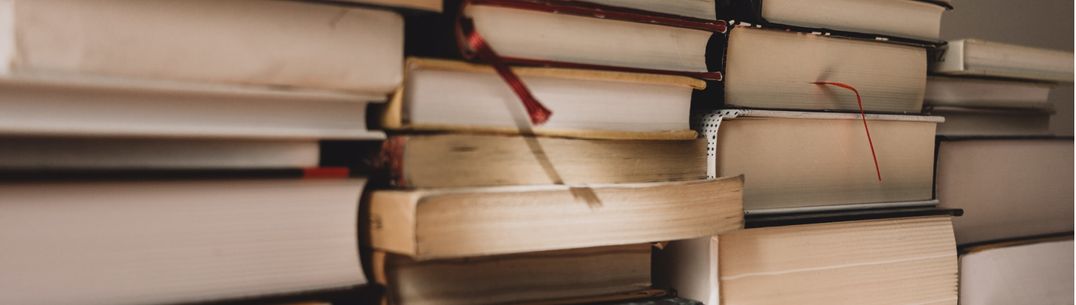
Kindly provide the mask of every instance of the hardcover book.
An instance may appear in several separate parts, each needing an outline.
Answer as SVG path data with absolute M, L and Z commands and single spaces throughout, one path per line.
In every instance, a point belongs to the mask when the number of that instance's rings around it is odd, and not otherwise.
M 966 216 L 954 220 L 957 241 L 961 244 L 967 244 L 1020 237 L 1073 231 L 1073 142 L 1072 138 L 976 138 L 958 139 L 952 140 L 943 139 L 939 143 L 937 159 L 937 197 L 941 207 L 960 208 L 967 210 Z
M 693 18 L 695 14 L 708 14 L 713 8 L 704 8 L 706 1 L 657 1 L 575 1 L 553 0 L 523 1 L 497 0 L 446 1 L 446 11 L 452 13 L 441 16 L 426 16 L 409 20 L 408 39 L 409 54 L 428 57 L 459 58 L 473 55 L 484 61 L 499 60 L 509 63 L 563 66 L 584 66 L 594 68 L 618 70 L 649 70 L 677 74 L 691 74 L 708 75 L 715 80 L 721 78 L 713 63 L 720 62 L 720 56 L 709 56 L 708 47 L 711 41 L 725 31 L 725 22 L 711 18 Z M 499 59 L 486 58 L 480 53 L 489 48 Z M 700 11 L 688 12 L 680 6 L 698 7 Z M 689 13 L 692 17 L 675 16 Z
M 303 140 L 209 139 L 171 139 L 107 137 L 0 137 L 0 169 L 5 170 L 201 170 L 306 168 L 319 166 L 320 160 L 320 149 L 317 141 Z
M 545 124 L 531 127 L 524 108 L 506 83 L 499 78 L 492 67 L 456 61 L 412 58 L 408 60 L 405 83 L 402 90 L 388 104 L 382 118 L 382 124 L 386 129 L 407 130 L 457 131 L 510 134 L 531 133 L 539 135 L 597 139 L 645 139 L 682 140 L 693 139 L 697 136 L 690 128 L 689 114 L 692 91 L 705 88 L 704 81 L 680 76 L 556 68 L 512 68 L 539 100 L 554 114 Z
M 327 1 L 339 1 L 386 6 L 408 9 L 411 9 L 424 11 L 435 12 L 439 13 L 443 11 L 443 0 L 324 0 Z
M 744 175 L 747 180 L 744 190 L 744 208 L 749 213 L 767 213 L 797 210 L 842 209 L 870 206 L 932 205 L 934 141 L 936 125 L 943 121 L 942 117 L 868 114 L 864 118 L 860 114 L 753 110 L 726 110 L 705 116 L 700 124 L 714 152 L 710 168 L 714 176 Z
M 365 180 L 360 178 L 306 179 L 148 179 L 144 176 L 137 180 L 61 180 L 5 182 L 0 188 L 0 209 L 5 218 L 0 223 L 0 240 L 4 245 L 4 255 L 0 255 L 0 279 L 5 285 L 0 304 L 48 304 L 71 303 L 122 304 L 190 303 L 353 287 L 367 283 L 359 258 L 358 207 Z
M 940 107 L 927 107 L 926 111 L 931 115 L 941 116 L 945 117 L 946 121 L 938 125 L 937 134 L 941 136 L 969 136 L 973 137 L 978 136 L 1008 137 L 1021 136 L 1048 136 L 1052 134 L 1050 127 L 1050 118 L 1055 112 L 1051 109 L 1010 109 L 988 108 Z
M 1062 237 L 1025 239 L 1010 242 L 986 244 L 966 249 L 960 257 L 961 282 L 960 293 L 961 304 L 975 305 L 1028 304 L 1062 304 L 1073 303 L 1073 240 L 1071 233 Z
M 909 113 L 921 113 L 926 79 L 926 49 L 921 47 L 882 42 L 839 38 L 815 34 L 742 26 L 735 26 L 729 31 L 725 49 L 723 102 L 726 107 L 736 107 L 772 109 L 856 111 L 860 109 L 856 94 L 851 91 L 818 84 L 823 81 L 840 82 L 853 86 L 861 97 L 862 109 L 868 112 Z M 719 105 L 718 101 L 705 101 L 714 106 Z
M 1056 85 L 1045 82 L 985 78 L 973 77 L 960 77 L 935 75 L 928 78 L 924 99 L 925 105 L 937 107 L 995 108 L 1012 109 L 1036 109 L 1045 110 L 1054 107 L 1049 101 L 1050 90 Z
M 943 56 L 931 64 L 931 72 L 948 75 L 963 75 L 1008 78 L 1053 82 L 1073 82 L 1074 66 L 1073 52 L 1038 48 L 973 39 L 962 39 L 949 42 Z
M 639 0 L 582 0 L 585 2 L 609 6 L 627 8 L 645 11 L 653 13 L 667 14 L 685 17 L 695 18 L 707 20 L 716 20 L 716 0 L 669 0 L 661 1 Z
M 531 186 L 373 191 L 369 201 L 370 245 L 379 250 L 409 256 L 416 260 L 442 259 L 653 242 L 700 237 L 737 229 L 743 227 L 742 176 L 713 180 L 655 183 L 594 185 L 578 187 L 560 186 Z
M 250 85 L 344 91 L 382 96 L 392 92 L 400 82 L 403 57 L 403 18 L 397 13 L 381 10 L 289 1 L 152 1 L 108 0 L 91 2 L 58 0 L 15 0 L 0 2 L 0 11 L 6 12 L 5 22 L 0 27 L 0 74 L 6 78 L 29 75 L 58 75 L 85 78 L 103 77 L 162 80 L 196 83 Z
M 958 272 L 957 253 L 950 216 L 926 216 L 822 223 L 756 228 L 724 233 L 718 236 L 672 242 L 664 249 L 656 252 L 654 276 L 658 286 L 676 288 L 680 296 L 700 300 L 709 305 L 726 304 L 957 304 Z
M 444 134 L 440 135 L 403 135 L 389 137 L 380 151 L 381 166 L 388 174 L 395 186 L 417 188 L 552 184 L 562 183 L 574 185 L 590 184 L 699 180 L 706 177 L 706 141 L 701 139 L 688 141 L 606 140 L 587 140 L 539 137 L 483 135 Z
M 897 39 L 926 42 L 934 42 L 939 41 L 942 13 L 953 6 L 946 0 L 902 0 L 880 1 L 848 0 L 822 0 L 808 1 L 786 0 L 743 0 L 739 1 L 718 1 L 718 10 L 719 18 L 734 20 L 776 28 L 788 28 L 807 32 L 816 31 L 836 31 L 843 35 L 868 37 L 874 35 Z
M 405 256 L 376 251 L 373 256 L 374 279 L 386 286 L 389 303 L 399 305 L 454 305 L 517 304 L 577 304 L 644 297 L 652 295 L 650 271 L 651 244 L 637 244 L 478 257 L 474 258 L 422 261 L 416 261 Z

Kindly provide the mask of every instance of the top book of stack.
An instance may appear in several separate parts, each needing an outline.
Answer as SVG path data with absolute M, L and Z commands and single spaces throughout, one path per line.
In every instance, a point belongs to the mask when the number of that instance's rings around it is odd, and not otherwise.
M 134 0 L 74 1 L 56 0 L 0 1 L 0 120 L 0 135 L 32 140 L 4 141 L 13 150 L 5 153 L 1 168 L 134 168 L 147 169 L 292 168 L 319 165 L 317 140 L 356 140 L 385 138 L 383 132 L 367 130 L 366 104 L 383 102 L 402 82 L 404 20 L 399 13 L 383 8 L 388 5 L 437 1 L 375 1 L 382 6 L 350 5 L 292 1 L 138 1 Z M 68 155 L 104 156 L 108 158 L 67 158 Z
M 949 0 L 906 0 L 884 1 L 840 0 L 822 0 L 810 1 L 788 0 L 745 0 L 743 1 L 721 1 L 718 8 L 719 18 L 759 24 L 765 27 L 781 27 L 804 31 L 836 32 L 840 35 L 875 36 L 905 41 L 936 42 L 940 39 L 941 14 L 952 7 Z
M 972 39 L 950 41 L 943 57 L 932 65 L 931 70 L 935 73 L 949 75 L 1019 79 L 1033 81 L 1056 82 L 1073 82 L 1073 53 L 1069 52 Z
M 340 91 L 384 95 L 394 90 L 401 78 L 402 54 L 402 19 L 398 14 L 388 11 L 280 1 L 191 1 L 173 2 L 112 0 L 95 2 L 47 0 L 43 1 L 7 1 L 3 3 L 7 21 L 0 29 L 0 71 L 6 77 L 37 76 L 72 76 L 146 79 L 201 83 L 272 86 Z

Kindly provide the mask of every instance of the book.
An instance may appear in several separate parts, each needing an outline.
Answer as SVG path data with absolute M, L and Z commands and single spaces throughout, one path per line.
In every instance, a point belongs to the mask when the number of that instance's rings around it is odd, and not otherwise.
M 645 0 L 582 0 L 585 2 L 609 6 L 627 8 L 656 13 L 667 14 L 679 16 L 709 20 L 716 20 L 716 0 L 671 0 L 658 2 Z
M 520 63 L 524 62 L 594 67 L 606 69 L 633 69 L 704 74 L 717 71 L 716 66 L 707 66 L 720 61 L 719 56 L 708 57 L 709 42 L 726 29 L 724 21 L 689 18 L 649 13 L 638 9 L 653 9 L 668 13 L 674 6 L 669 3 L 685 3 L 690 1 L 665 1 L 646 4 L 642 1 L 574 1 L 552 0 L 524 1 L 480 0 L 460 1 L 446 1 L 445 9 L 449 14 L 409 19 L 407 36 L 408 54 L 416 56 L 447 58 L 461 58 L 477 49 L 475 45 L 460 45 L 455 30 L 458 26 L 466 37 L 478 36 L 501 60 Z
M 567 304 L 592 303 L 604 298 L 630 299 L 648 295 L 650 290 L 651 244 L 638 244 L 503 255 L 458 259 L 426 261 L 416 261 L 408 257 L 376 251 L 373 256 L 373 278 L 386 286 L 389 303 L 398 305 L 451 304 L 470 305 L 493 304 L 546 303 Z
M 702 305 L 702 303 L 698 301 L 681 297 L 671 296 L 661 296 L 652 298 L 624 301 L 604 302 L 593 304 L 596 305 Z
M 1008 304 L 1062 304 L 1073 303 L 1073 241 L 1070 233 L 1067 237 L 1023 240 L 1015 242 L 983 245 L 969 249 L 960 256 L 960 303 L 971 305 Z
M 230 169 L 273 169 L 317 167 L 321 161 L 318 141 L 298 140 L 285 141 L 262 140 L 187 139 L 68 137 L 0 137 L 0 169 L 5 170 L 213 170 Z
M 724 233 L 719 236 L 672 242 L 656 254 L 654 278 L 659 288 L 671 285 L 682 297 L 699 300 L 708 304 L 957 304 L 958 272 L 957 253 L 950 216 L 927 216 L 821 223 L 748 229 Z
M 931 72 L 946 75 L 966 75 L 1021 79 L 1054 82 L 1073 82 L 1073 52 L 1038 48 L 973 39 L 950 40 L 943 56 L 931 64 Z
M 376 285 L 366 285 L 345 289 L 339 289 L 293 294 L 281 295 L 253 296 L 241 299 L 199 302 L 198 304 L 211 305 L 306 305 L 377 304 L 380 300 L 383 288 Z
M 713 146 L 715 152 L 710 167 L 716 176 L 744 175 L 746 180 L 744 191 L 744 208 L 749 213 L 763 213 L 796 210 L 841 209 L 910 204 L 932 204 L 934 143 L 936 125 L 944 120 L 940 117 L 899 115 L 867 114 L 865 119 L 869 128 L 870 140 L 864 129 L 864 120 L 860 114 L 755 110 L 726 110 L 704 117 L 701 123 L 704 135 Z
M 99 77 L 48 75 L 7 75 L 0 78 L 0 133 L 6 136 L 115 137 L 132 137 L 166 139 L 191 138 L 285 140 L 350 139 L 379 139 L 385 137 L 381 131 L 368 131 L 365 120 L 367 103 L 385 100 L 383 96 L 324 90 L 289 89 L 266 87 Z
M 563 185 L 404 190 L 380 190 L 372 192 L 369 202 L 370 244 L 373 248 L 410 257 L 416 260 L 442 259 L 653 242 L 698 237 L 743 228 L 742 177 L 730 177 L 714 180 L 655 183 L 594 185 L 573 187 Z
M 856 95 L 849 90 L 816 84 L 813 82 L 828 81 L 842 82 L 854 86 L 862 97 L 862 107 L 866 112 L 921 113 L 926 77 L 926 48 L 884 42 L 847 39 L 814 34 L 743 26 L 736 26 L 729 31 L 725 50 L 724 81 L 724 105 L 728 107 L 803 110 L 860 111 Z M 716 106 L 716 101 L 707 101 Z
M 931 115 L 941 116 L 945 117 L 945 122 L 939 124 L 937 130 L 938 136 L 1047 136 L 1052 134 L 1050 127 L 1050 119 L 1054 112 L 1052 108 L 1042 109 L 1011 109 L 989 108 L 943 107 L 927 107 L 927 112 Z
M 357 92 L 384 96 L 396 88 L 401 78 L 403 55 L 403 17 L 391 11 L 290 1 L 216 1 L 202 0 L 177 2 L 113 0 L 95 2 L 15 0 L 4 1 L 2 11 L 10 13 L 0 31 L 0 75 L 57 75 L 87 77 L 102 76 L 121 78 L 166 80 L 198 83 L 255 85 Z
M 705 88 L 705 83 L 700 80 L 679 76 L 555 68 L 521 68 L 512 68 L 523 80 L 531 91 L 554 114 L 546 123 L 529 130 L 538 135 L 599 139 L 693 139 L 697 136 L 690 128 L 689 112 L 692 90 Z M 388 104 L 382 118 L 382 126 L 388 129 L 484 132 L 489 133 L 518 134 L 530 129 L 526 112 L 509 87 L 498 76 L 492 67 L 456 61 L 412 58 L 407 61 L 407 70 L 403 89 Z
M 387 6 L 394 7 L 439 13 L 443 11 L 443 5 L 442 0 L 324 0 L 327 1 L 338 1 Z
M 702 139 L 679 141 L 643 140 L 594 140 L 493 135 L 445 134 L 426 135 L 417 134 L 393 136 L 386 140 L 380 152 L 381 164 L 395 186 L 411 188 L 463 187 L 550 184 L 562 183 L 571 185 L 695 180 L 706 178 L 706 141 Z
M 792 0 L 747 0 L 745 1 L 718 1 L 718 10 L 720 18 L 765 25 L 769 27 L 792 27 L 810 30 L 852 32 L 864 35 L 881 35 L 927 41 L 939 41 L 942 13 L 951 7 L 948 1 L 897 0 L 893 1 L 829 0 L 807 2 Z
M 1044 110 L 1054 108 L 1049 100 L 1050 91 L 1055 85 L 1049 83 L 1029 81 L 963 77 L 937 76 L 928 76 L 924 101 L 925 105 L 935 107 L 997 108 L 1010 109 L 1037 109 Z
M 943 140 L 939 142 L 937 161 L 937 198 L 941 207 L 960 208 L 967 210 L 966 216 L 954 220 L 957 242 L 964 244 L 1060 232 L 1069 232 L 1073 230 L 1073 158 L 1073 138 L 1030 138 L 1026 139 L 1000 138 L 980 138 L 960 140 Z
M 0 222 L 0 240 L 6 247 L 0 259 L 0 282 L 4 282 L 6 292 L 0 295 L 0 303 L 13 304 L 73 303 L 89 302 L 108 304 L 185 303 L 343 288 L 367 283 L 359 258 L 358 203 L 365 182 L 362 178 L 302 179 L 228 179 L 194 180 L 153 179 L 144 177 L 140 180 L 13 181 L 0 185 L 0 208 L 5 220 Z
M 932 76 L 928 79 L 923 111 L 933 115 L 944 116 L 947 121 L 938 125 L 938 135 L 951 136 L 1036 136 L 1051 135 L 1050 118 L 1054 113 L 1054 108 L 1049 99 L 1050 89 L 1055 86 L 1050 83 L 1017 80 L 964 77 Z

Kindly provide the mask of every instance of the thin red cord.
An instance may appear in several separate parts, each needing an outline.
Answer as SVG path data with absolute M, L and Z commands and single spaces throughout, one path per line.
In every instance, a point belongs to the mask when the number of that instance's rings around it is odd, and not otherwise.
M 505 81 L 521 101 L 528 114 L 530 121 L 533 125 L 541 125 L 548 121 L 552 115 L 552 111 L 539 102 L 533 95 L 521 79 L 511 68 L 474 29 L 473 21 L 464 17 L 462 4 L 456 24 L 455 30 L 461 53 L 466 58 L 476 57 L 492 66 L 500 77 Z
M 880 171 L 879 163 L 877 157 L 870 133 L 863 106 L 861 96 L 857 89 L 851 85 L 841 82 L 819 81 L 812 84 L 825 85 L 830 85 L 850 90 L 854 93 L 856 97 L 864 128 L 867 137 L 875 167 L 878 181 L 882 183 L 882 177 Z
M 490 64 L 521 100 L 530 118 L 533 125 L 540 125 L 548 121 L 553 112 L 539 102 L 532 94 L 523 82 L 500 57 L 493 50 L 477 32 L 471 31 L 467 38 L 468 47 L 475 52 L 478 58 Z

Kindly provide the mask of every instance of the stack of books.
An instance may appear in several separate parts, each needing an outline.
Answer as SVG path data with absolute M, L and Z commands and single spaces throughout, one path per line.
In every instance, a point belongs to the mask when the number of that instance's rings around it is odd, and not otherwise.
M 950 41 L 942 56 L 931 64 L 932 75 L 928 80 L 924 106 L 929 113 L 946 116 L 946 123 L 939 126 L 938 134 L 944 136 L 1050 136 L 1049 120 L 1054 110 L 1048 98 L 1052 87 L 1059 83 L 1073 83 L 1072 71 L 1073 53 L 970 39 Z
M 941 41 L 941 15 L 953 6 L 946 0 L 853 1 L 849 0 L 399 0 L 267 1 L 10 0 L 0 6 L 0 216 L 0 304 L 90 303 L 94 304 L 261 303 L 422 305 L 569 304 L 633 305 L 1071 303 L 1073 141 L 1049 133 L 1051 87 L 1073 81 L 1072 53 L 972 40 Z
M 964 209 L 967 214 L 954 222 L 956 239 L 964 254 L 961 259 L 961 301 L 967 304 L 1038 303 L 1061 303 L 1072 296 L 1072 273 L 1065 266 L 1072 263 L 1073 197 L 1073 140 L 1071 136 L 1055 136 L 1048 127 L 1054 108 L 1048 99 L 1052 86 L 1073 81 L 1073 53 L 977 40 L 950 41 L 944 54 L 932 65 L 925 106 L 927 111 L 946 116 L 946 122 L 940 125 L 937 164 L 937 196 L 942 206 Z
M 657 255 L 660 284 L 676 288 L 680 295 L 710 304 L 957 304 L 957 251 L 951 220 L 960 211 L 937 209 L 933 194 L 935 131 L 944 118 L 922 114 L 928 56 L 939 43 L 940 15 L 949 6 L 942 2 L 909 1 L 867 2 L 834 1 L 814 2 L 766 0 L 728 2 L 717 11 L 720 17 L 737 21 L 724 39 L 724 82 L 720 93 L 694 102 L 715 110 L 702 114 L 697 125 L 713 149 L 708 167 L 713 176 L 743 175 L 747 229 L 697 240 L 673 242 Z
M 390 133 L 376 158 L 391 187 L 372 191 L 363 217 L 369 225 L 372 277 L 386 287 L 385 302 L 391 304 L 499 304 L 540 303 L 569 304 L 638 299 L 670 294 L 652 287 L 651 243 L 711 236 L 743 227 L 742 177 L 706 179 L 706 144 L 690 127 L 691 93 L 708 85 L 698 77 L 715 77 L 706 64 L 706 45 L 721 23 L 688 16 L 672 16 L 657 10 L 665 4 L 606 1 L 448 1 L 444 15 L 418 16 L 408 20 L 408 54 L 403 85 L 386 106 L 380 122 Z
M 60 1 L 19 0 L 2 2 L 3 20 L 0 30 L 0 160 L 0 240 L 5 252 L 0 257 L 0 304 L 164 304 L 230 300 L 359 286 L 368 283 L 359 260 L 358 211 L 366 174 L 325 164 L 319 140 L 356 141 L 384 139 L 384 133 L 366 129 L 366 105 L 383 103 L 402 81 L 404 20 L 399 13 L 379 7 L 288 1 Z

